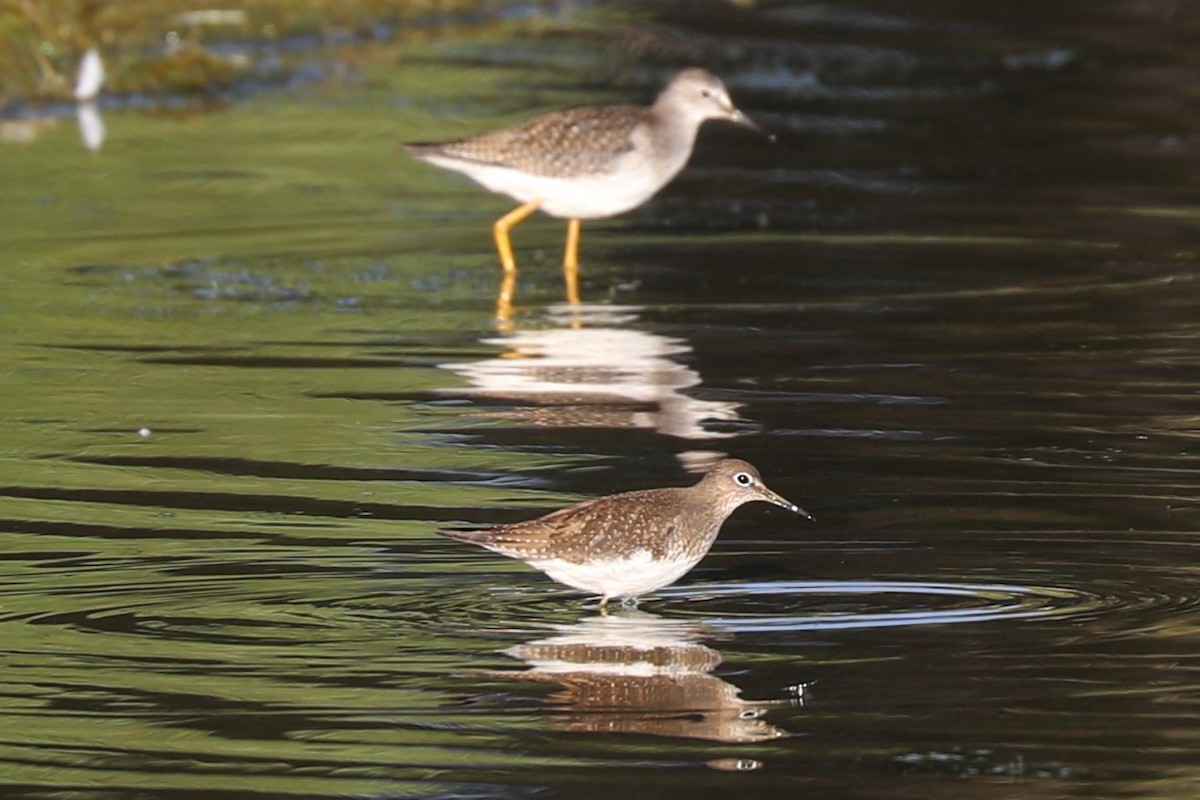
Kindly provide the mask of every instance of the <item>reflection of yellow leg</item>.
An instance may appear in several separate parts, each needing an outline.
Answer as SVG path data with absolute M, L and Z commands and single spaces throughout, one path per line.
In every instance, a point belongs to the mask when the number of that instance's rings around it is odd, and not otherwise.
M 568 221 L 567 236 L 563 265 L 567 299 L 570 304 L 576 305 L 580 302 L 578 288 L 578 252 L 581 224 L 579 219 L 571 217 Z
M 503 269 L 509 276 L 516 273 L 516 265 L 509 236 L 510 229 L 531 215 L 541 204 L 541 200 L 534 200 L 522 205 L 498 219 L 493 226 L 494 239 L 499 253 Z

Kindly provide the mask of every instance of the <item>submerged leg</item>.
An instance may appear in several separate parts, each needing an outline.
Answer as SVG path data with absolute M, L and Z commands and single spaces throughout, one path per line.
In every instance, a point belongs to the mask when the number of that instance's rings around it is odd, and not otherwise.
M 578 288 L 578 252 L 581 223 L 578 218 L 570 218 L 568 222 L 566 244 L 563 265 L 567 300 L 571 305 L 576 305 L 580 302 Z

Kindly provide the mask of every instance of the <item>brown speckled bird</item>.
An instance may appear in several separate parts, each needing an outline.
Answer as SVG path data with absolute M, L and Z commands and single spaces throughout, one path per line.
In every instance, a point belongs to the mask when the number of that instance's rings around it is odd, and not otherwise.
M 578 303 L 578 249 L 580 220 L 614 216 L 644 203 L 674 177 L 689 160 L 700 124 L 709 119 L 723 119 L 758 130 L 757 126 L 732 104 L 725 86 L 717 77 L 698 67 L 679 72 L 650 107 L 626 105 L 592 106 L 551 112 L 502 129 L 459 140 L 405 145 L 410 154 L 430 163 L 464 173 L 488 189 L 515 198 L 521 205 L 496 221 L 492 229 L 506 277 L 507 297 L 501 297 L 501 304 L 510 302 L 516 267 L 509 236 L 510 229 L 538 209 L 569 221 L 563 264 L 569 301 Z
M 477 530 L 443 529 L 440 534 L 522 560 L 561 583 L 601 597 L 601 609 L 616 596 L 625 602 L 673 583 L 694 567 L 710 549 L 726 519 L 742 504 L 764 500 L 811 519 L 805 511 L 766 487 L 754 466 L 739 459 L 725 459 L 693 486 L 635 491 L 594 499 L 529 521 Z

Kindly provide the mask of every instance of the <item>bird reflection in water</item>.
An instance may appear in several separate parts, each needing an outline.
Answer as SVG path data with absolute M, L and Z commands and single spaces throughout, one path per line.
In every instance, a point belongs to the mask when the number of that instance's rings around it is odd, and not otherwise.
M 539 427 L 642 428 L 685 439 L 732 437 L 735 432 L 711 430 L 710 424 L 739 422 L 736 403 L 699 399 L 682 392 L 701 383 L 700 375 L 676 359 L 692 351 L 687 341 L 629 327 L 640 309 L 628 306 L 580 306 L 564 311 L 561 318 L 549 312 L 546 327 L 516 330 L 482 340 L 485 344 L 505 347 L 501 355 L 480 361 L 441 365 L 468 380 L 467 387 L 443 390 L 442 394 L 494 400 L 507 407 L 483 412 L 487 417 L 507 419 Z
M 633 609 L 616 613 L 588 618 L 573 625 L 562 626 L 556 635 L 511 647 L 503 652 L 526 663 L 530 669 L 514 674 L 521 679 L 556 684 L 563 687 L 546 698 L 551 726 L 572 732 L 633 733 L 734 743 L 767 742 L 789 735 L 762 717 L 769 708 L 801 704 L 800 697 L 773 701 L 743 701 L 738 687 L 712 674 L 722 660 L 720 652 L 699 642 L 705 632 L 701 624 L 663 618 Z M 723 759 L 710 765 L 718 769 L 753 769 L 755 759 Z
M 76 115 L 80 133 L 81 142 L 86 149 L 92 152 L 98 152 L 102 147 L 106 137 L 106 126 L 96 101 L 93 100 L 76 104 Z

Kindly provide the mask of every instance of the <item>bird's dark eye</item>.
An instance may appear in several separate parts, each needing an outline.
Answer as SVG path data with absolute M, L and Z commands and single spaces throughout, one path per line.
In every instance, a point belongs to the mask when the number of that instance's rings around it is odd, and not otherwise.
M 753 479 L 751 475 L 743 472 L 735 474 L 734 479 L 737 484 L 741 486 L 749 486 L 753 484 Z
M 712 98 L 714 95 L 712 90 L 706 88 L 701 90 L 701 95 L 706 98 Z

